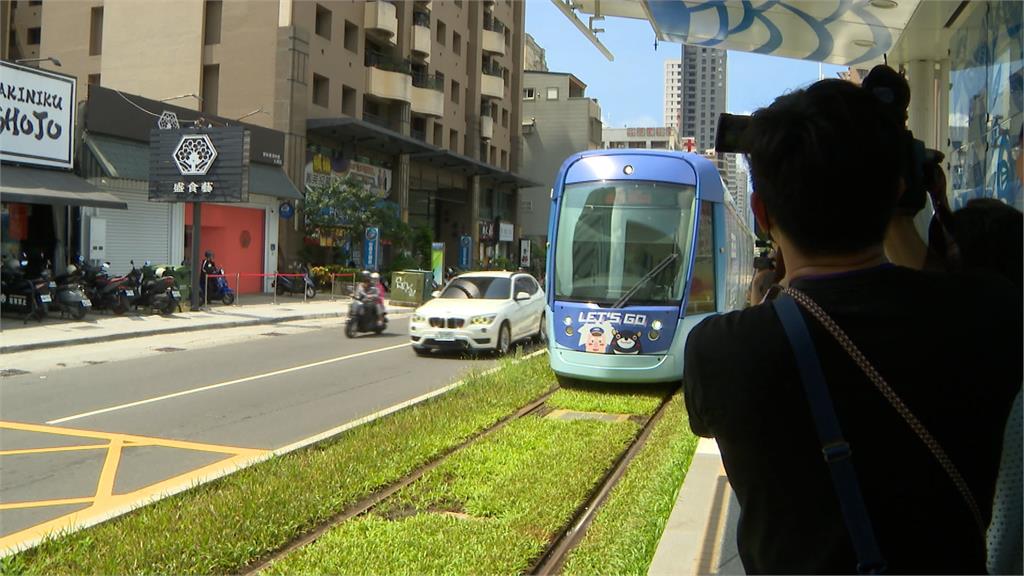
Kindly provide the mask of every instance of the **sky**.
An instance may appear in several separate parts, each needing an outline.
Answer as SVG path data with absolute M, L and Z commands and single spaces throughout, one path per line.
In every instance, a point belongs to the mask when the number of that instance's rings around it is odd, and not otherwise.
M 573 73 L 587 85 L 587 96 L 598 99 L 606 127 L 663 126 L 663 61 L 681 58 L 680 44 L 658 42 L 656 50 L 654 33 L 647 21 L 609 17 L 597 25 L 606 31 L 597 35 L 616 58 L 610 63 L 571 22 L 548 0 L 526 0 L 526 30 L 545 51 L 549 71 Z M 819 78 L 818 63 L 785 58 L 730 51 L 727 58 L 727 113 L 747 114 L 770 103 L 774 98 L 789 91 L 808 85 Z M 844 67 L 825 64 L 822 68 L 825 78 L 834 78 Z

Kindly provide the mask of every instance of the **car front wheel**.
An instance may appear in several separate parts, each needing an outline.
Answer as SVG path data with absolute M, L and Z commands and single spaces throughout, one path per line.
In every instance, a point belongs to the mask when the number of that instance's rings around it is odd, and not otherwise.
M 499 333 L 496 351 L 499 355 L 504 355 L 508 353 L 511 347 L 511 338 L 509 324 L 506 322 L 501 325 Z

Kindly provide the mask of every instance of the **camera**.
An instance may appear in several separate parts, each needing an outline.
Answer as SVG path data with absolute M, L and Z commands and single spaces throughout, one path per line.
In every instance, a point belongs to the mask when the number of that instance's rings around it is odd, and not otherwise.
M 935 176 L 944 157 L 940 151 L 926 148 L 923 141 L 915 138 L 910 130 L 903 129 L 901 139 L 901 171 L 906 188 L 897 205 L 897 209 L 913 214 L 925 207 L 925 198 L 935 182 Z M 883 104 L 886 114 L 901 127 L 905 126 L 910 98 L 909 85 L 904 77 L 888 66 L 878 65 L 872 69 L 862 83 L 862 88 L 868 91 Z M 721 113 L 717 125 L 715 148 L 718 153 L 750 153 L 750 138 L 754 135 L 750 116 Z
M 769 241 L 761 240 L 755 240 L 755 246 L 760 252 L 754 259 L 753 266 L 755 270 L 774 270 L 776 266 L 775 259 L 772 254 L 774 249 L 772 245 Z

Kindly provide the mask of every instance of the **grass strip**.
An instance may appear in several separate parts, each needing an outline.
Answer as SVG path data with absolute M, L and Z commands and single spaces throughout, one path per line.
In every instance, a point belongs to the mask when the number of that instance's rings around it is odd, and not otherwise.
M 208 574 L 235 571 L 276 549 L 363 498 L 398 479 L 533 400 L 555 383 L 545 355 L 518 362 L 506 361 L 499 372 L 466 377 L 464 385 L 434 399 L 351 430 L 330 441 L 272 459 L 84 530 L 64 535 L 5 559 L 0 567 L 5 574 Z
M 580 411 L 648 416 L 654 413 L 660 405 L 662 400 L 671 393 L 675 384 L 624 384 L 573 382 L 562 387 L 545 403 L 552 408 Z
M 611 492 L 605 504 L 597 514 L 580 544 L 570 554 L 563 570 L 564 576 L 602 574 L 635 575 L 646 574 L 699 440 L 691 433 L 682 396 L 677 394 L 670 402 L 647 442 L 630 465 L 621 481 Z
M 271 566 L 268 572 L 276 575 L 318 573 L 385 574 L 511 574 L 524 572 L 552 538 L 569 522 L 576 510 L 636 434 L 639 426 L 630 422 L 564 421 L 528 417 L 512 423 L 488 439 L 465 449 L 383 504 L 368 517 L 336 527 L 315 542 Z

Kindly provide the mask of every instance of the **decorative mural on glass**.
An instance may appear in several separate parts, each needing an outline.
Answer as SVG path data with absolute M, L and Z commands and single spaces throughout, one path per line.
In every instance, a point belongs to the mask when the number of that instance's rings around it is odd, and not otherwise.
M 951 83 L 949 128 L 951 153 L 948 167 L 952 186 L 951 203 L 954 210 L 977 198 L 997 198 L 1019 209 L 1024 209 L 1024 176 L 1022 168 L 1022 122 L 1024 118 L 1024 58 L 1022 54 L 1022 4 L 1018 2 L 987 2 L 976 7 L 952 37 L 950 51 L 950 79 Z

